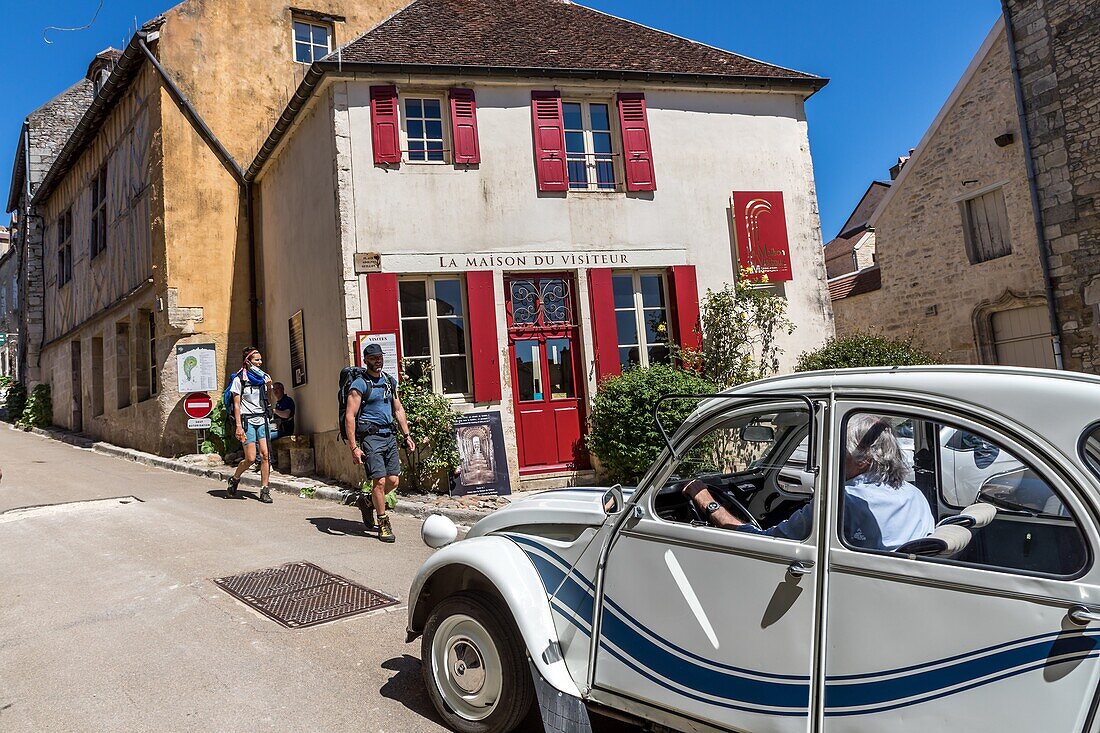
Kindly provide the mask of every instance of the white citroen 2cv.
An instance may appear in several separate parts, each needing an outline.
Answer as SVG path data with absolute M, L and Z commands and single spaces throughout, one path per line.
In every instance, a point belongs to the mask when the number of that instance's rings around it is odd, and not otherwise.
M 590 731 L 590 709 L 647 723 L 650 729 L 693 731 L 1041 731 L 1096 731 L 1100 686 L 1100 377 L 1008 368 L 925 367 L 820 372 L 767 379 L 703 399 L 633 490 L 587 488 L 540 493 L 478 521 L 460 542 L 441 516 L 425 521 L 424 540 L 441 548 L 423 565 L 410 590 L 408 640 L 421 636 L 424 679 L 438 713 L 458 732 L 506 732 L 539 714 L 546 731 Z

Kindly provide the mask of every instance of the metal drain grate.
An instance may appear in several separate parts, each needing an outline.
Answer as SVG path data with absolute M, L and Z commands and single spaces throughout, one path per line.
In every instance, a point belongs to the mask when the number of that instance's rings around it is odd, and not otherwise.
M 303 628 L 395 605 L 399 600 L 352 582 L 306 562 L 295 562 L 280 566 L 212 580 L 224 591 L 287 628 Z

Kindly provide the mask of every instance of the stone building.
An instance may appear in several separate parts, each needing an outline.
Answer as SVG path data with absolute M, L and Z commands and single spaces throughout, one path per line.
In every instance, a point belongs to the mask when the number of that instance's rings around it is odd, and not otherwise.
M 559 0 L 495 3 L 488 0 L 419 0 L 311 69 L 247 176 L 259 190 L 264 322 L 272 361 L 299 364 L 308 378 L 295 387 L 299 428 L 313 435 L 319 471 L 353 481 L 362 474 L 335 436 L 332 398 L 340 368 L 356 361 L 363 337 L 388 340 L 408 371 L 429 371 L 434 387 L 464 413 L 500 414 L 513 487 L 573 481 L 589 460 L 583 446 L 587 406 L 599 379 L 632 365 L 667 360 L 669 342 L 694 345 L 701 293 L 733 281 L 742 268 L 769 274 L 770 285 L 786 299 L 797 330 L 780 343 L 790 358 L 832 336 L 804 104 L 826 80 L 689 41 Z
M 1011 29 L 1010 38 L 1018 70 L 1020 98 L 1026 120 L 1027 145 L 1036 198 L 1037 220 L 1048 258 L 1052 305 L 1066 369 L 1100 372 L 1100 221 L 1100 73 L 1100 3 L 1090 0 L 1004 0 L 1003 5 Z
M 825 245 L 825 261 L 827 277 L 831 280 L 875 265 L 876 240 L 874 231 L 869 225 L 869 218 L 889 189 L 890 183 L 881 181 L 873 181 L 864 192 L 852 213 L 842 226 L 836 237 Z
M 868 330 L 904 337 L 910 336 L 949 362 L 1054 367 L 1056 363 L 1047 305 L 1043 267 L 1030 199 L 1025 152 L 1021 137 L 1004 19 L 998 20 L 936 118 L 867 221 L 875 235 L 877 268 L 830 283 L 837 334 Z
M 97 55 L 82 82 L 65 94 L 82 93 L 75 122 L 57 147 L 52 137 L 41 152 L 33 113 L 28 119 L 29 157 L 17 165 L 8 209 L 22 211 L 24 267 L 25 378 L 51 384 L 55 423 L 123 445 L 166 454 L 194 449 L 193 431 L 187 430 L 177 387 L 176 348 L 189 344 L 214 344 L 220 383 L 247 343 L 263 344 L 259 326 L 251 188 L 243 175 L 310 62 L 386 18 L 402 4 L 399 0 L 304 0 L 291 4 L 277 0 L 185 0 L 141 28 L 122 51 Z M 276 374 L 290 366 L 269 364 Z
M 0 376 L 18 377 L 18 319 L 19 289 L 16 251 L 11 246 L 11 228 L 0 226 Z

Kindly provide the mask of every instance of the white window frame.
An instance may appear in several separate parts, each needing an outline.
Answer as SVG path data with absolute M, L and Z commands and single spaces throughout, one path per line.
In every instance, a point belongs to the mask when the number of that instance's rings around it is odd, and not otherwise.
M 619 349 L 634 346 L 638 348 L 639 354 L 639 366 L 647 369 L 650 365 L 648 348 L 659 344 L 641 343 L 646 332 L 645 323 L 645 310 L 657 310 L 653 308 L 644 309 L 640 282 L 642 276 L 652 275 L 660 278 L 666 323 L 669 330 L 665 344 L 670 347 L 672 343 L 672 317 L 667 275 L 664 271 L 655 269 L 641 269 L 637 270 L 612 270 L 612 286 L 616 277 L 624 277 L 629 275 L 632 279 L 633 299 L 633 308 L 621 308 L 614 304 L 614 293 L 612 297 L 617 322 L 618 313 L 633 310 L 635 317 L 635 324 L 638 344 L 622 344 L 617 334 L 616 355 L 619 356 Z M 646 348 L 642 349 L 643 344 Z
M 429 361 L 431 368 L 430 374 L 432 391 L 447 398 L 458 401 L 468 401 L 472 399 L 473 382 L 471 349 L 469 333 L 470 323 L 467 284 L 465 278 L 457 275 L 416 275 L 399 278 L 399 282 L 425 282 L 426 316 L 405 316 L 402 311 L 399 297 L 399 340 L 403 347 L 404 325 L 406 320 L 428 321 L 429 357 L 408 357 L 402 352 L 402 361 Z M 465 348 L 465 354 L 440 354 L 438 322 L 441 317 L 438 313 L 435 297 L 435 283 L 441 280 L 455 280 L 459 281 L 463 313 Z M 441 365 L 441 358 L 447 356 L 465 356 L 465 361 L 468 392 L 460 393 L 443 392 Z
M 565 123 L 564 107 L 568 104 L 579 104 L 581 108 L 582 122 L 585 153 L 586 187 L 573 187 L 571 179 L 567 183 L 569 192 L 577 193 L 584 192 L 617 192 L 623 190 L 623 175 L 619 160 L 622 148 L 614 120 L 616 107 L 612 100 L 601 98 L 588 99 L 573 97 L 562 99 L 562 120 L 565 133 L 578 131 L 572 128 L 564 127 Z M 613 175 L 612 184 L 608 186 L 601 186 L 598 182 L 598 173 L 590 106 L 594 104 L 606 106 L 608 110 L 608 131 L 611 141 L 611 151 L 610 155 Z M 569 176 L 570 153 L 568 151 L 568 144 L 563 141 L 565 148 L 567 180 Z
M 297 16 L 293 16 L 291 26 L 291 38 L 294 62 L 310 64 L 332 52 L 333 44 L 334 28 L 332 24 L 314 19 Z M 319 28 L 325 30 L 327 35 L 327 44 L 323 46 L 313 42 L 313 28 Z M 300 24 L 310 28 L 310 39 L 308 43 L 298 40 L 296 36 L 296 27 Z M 298 50 L 299 44 L 309 48 L 311 59 L 307 61 L 298 60 Z M 324 48 L 324 53 L 317 55 L 317 49 Z
M 448 99 L 445 95 L 434 92 L 427 92 L 419 93 L 414 90 L 406 94 L 400 94 L 399 99 L 401 126 L 402 159 L 404 163 L 415 165 L 450 165 L 453 159 L 450 136 L 449 116 L 450 112 Z M 440 115 L 442 150 L 442 159 L 437 161 L 429 160 L 415 160 L 411 159 L 410 140 L 408 129 L 408 118 L 406 110 L 406 100 L 431 100 L 440 102 Z M 425 141 L 425 148 L 428 138 L 419 138 Z M 419 117 L 420 121 L 426 121 L 424 117 Z M 426 159 L 428 150 L 424 149 Z

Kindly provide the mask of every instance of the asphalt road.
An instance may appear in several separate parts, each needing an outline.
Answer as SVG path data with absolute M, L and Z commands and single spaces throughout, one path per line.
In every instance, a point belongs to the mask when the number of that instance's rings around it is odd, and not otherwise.
M 273 506 L 252 499 L 227 499 L 221 484 L 93 453 L 0 426 L 0 511 L 49 504 L 34 510 L 0 514 L 0 731 L 358 731 L 408 733 L 445 730 L 432 711 L 420 681 L 419 642 L 404 644 L 405 605 L 295 631 L 283 628 L 217 588 L 211 579 L 302 560 L 404 600 L 416 569 L 430 552 L 418 538 L 418 521 L 395 514 L 396 544 L 388 546 L 362 534 L 356 509 L 277 493 Z

